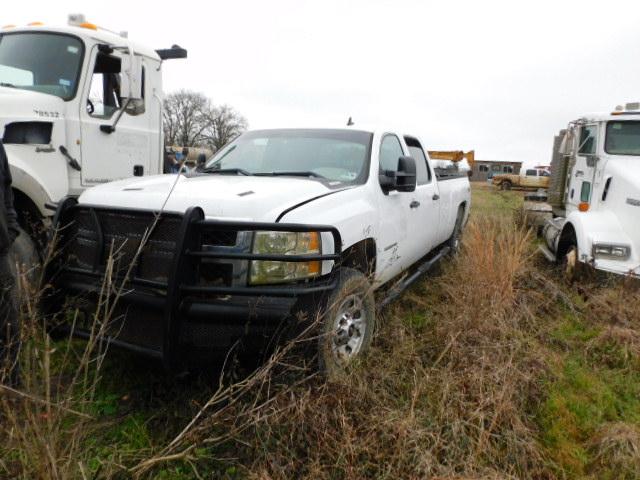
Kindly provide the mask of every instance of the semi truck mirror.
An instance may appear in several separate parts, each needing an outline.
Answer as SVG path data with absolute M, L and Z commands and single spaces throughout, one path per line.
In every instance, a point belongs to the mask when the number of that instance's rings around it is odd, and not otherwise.
M 132 52 L 129 54 L 123 55 L 121 62 L 121 69 L 122 73 L 121 84 L 121 96 L 132 101 L 141 100 L 142 98 L 142 69 L 142 58 Z
M 562 155 L 572 155 L 573 151 L 574 135 L 574 128 L 570 128 L 565 131 L 559 147 L 559 153 Z

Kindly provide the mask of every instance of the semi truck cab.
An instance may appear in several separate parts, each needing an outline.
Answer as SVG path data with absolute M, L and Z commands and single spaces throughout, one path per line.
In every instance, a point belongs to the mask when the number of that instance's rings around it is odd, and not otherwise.
M 640 277 L 640 103 L 630 103 L 616 108 L 612 113 L 587 115 L 570 123 L 557 142 L 552 163 L 552 175 L 549 198 L 555 217 L 545 228 L 546 250 L 550 259 L 564 262 L 569 272 L 574 272 L 582 264 L 588 264 L 596 269 L 624 275 Z
M 162 60 L 170 58 L 185 58 L 186 52 L 178 47 L 166 50 L 154 50 L 129 40 L 124 32 L 119 34 L 102 29 L 86 21 L 82 15 L 70 15 L 68 25 L 61 27 L 46 26 L 37 22 L 21 27 L 9 25 L 0 29 L 0 132 L 7 153 L 15 190 L 16 206 L 22 228 L 36 240 L 54 211 L 47 207 L 68 195 L 78 195 L 88 187 L 127 177 L 161 173 L 163 146 L 162 123 Z

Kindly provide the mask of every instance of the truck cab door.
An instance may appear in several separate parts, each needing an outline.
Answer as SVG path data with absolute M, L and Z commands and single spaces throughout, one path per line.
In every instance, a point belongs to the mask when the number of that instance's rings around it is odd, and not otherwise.
M 86 187 L 114 180 L 143 175 L 148 172 L 151 164 L 151 138 L 153 134 L 153 127 L 145 107 L 146 99 L 143 65 L 142 99 L 128 104 L 120 95 L 122 55 L 121 51 L 102 48 L 96 45 L 92 50 L 90 73 L 80 106 L 81 132 L 82 186 Z M 110 127 L 115 125 L 115 129 L 111 131 Z
M 568 184 L 566 206 L 567 204 L 567 213 L 578 209 L 581 203 L 590 203 L 593 186 L 595 169 L 597 161 L 598 135 L 598 124 L 587 124 L 581 126 L 578 133 L 578 143 L 575 156 L 575 164 L 571 170 Z
M 414 137 L 404 137 L 409 151 L 416 163 L 416 189 L 413 193 L 409 208 L 409 235 L 407 241 L 410 246 L 412 261 L 417 261 L 442 242 L 440 231 L 440 197 L 437 182 L 433 171 L 420 142 Z
M 385 193 L 381 187 L 374 186 L 378 192 L 378 207 L 380 222 L 377 243 L 377 268 L 379 281 L 384 282 L 394 277 L 412 264 L 411 248 L 408 244 L 408 235 L 414 232 L 408 233 L 410 206 L 414 196 L 412 192 L 401 192 L 394 190 Z M 398 136 L 394 134 L 388 133 L 382 136 L 377 156 L 379 170 L 397 170 L 399 157 L 408 154 L 404 151 Z M 376 160 L 375 152 L 372 152 L 372 160 Z

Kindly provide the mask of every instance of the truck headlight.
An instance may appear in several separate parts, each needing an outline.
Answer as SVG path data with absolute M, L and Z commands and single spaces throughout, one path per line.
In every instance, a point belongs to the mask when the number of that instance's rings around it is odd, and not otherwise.
M 321 254 L 321 240 L 319 232 L 291 232 L 257 231 L 254 238 L 253 253 L 262 254 L 294 255 L 307 254 Z M 255 285 L 281 283 L 311 278 L 321 274 L 321 261 L 299 262 L 276 261 L 266 260 L 251 260 L 249 283 Z
M 630 247 L 626 245 L 600 244 L 594 244 L 592 252 L 594 258 L 604 258 L 622 260 L 627 260 L 630 256 Z

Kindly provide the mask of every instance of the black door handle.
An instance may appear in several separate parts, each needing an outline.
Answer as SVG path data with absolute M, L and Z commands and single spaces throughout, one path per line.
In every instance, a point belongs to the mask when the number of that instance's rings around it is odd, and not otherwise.
M 433 200 L 435 201 L 440 199 L 440 196 L 438 194 L 434 194 L 432 197 Z
M 410 208 L 412 209 L 417 208 L 420 206 L 420 202 L 415 200 L 413 200 L 410 204 Z

